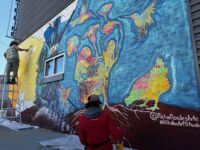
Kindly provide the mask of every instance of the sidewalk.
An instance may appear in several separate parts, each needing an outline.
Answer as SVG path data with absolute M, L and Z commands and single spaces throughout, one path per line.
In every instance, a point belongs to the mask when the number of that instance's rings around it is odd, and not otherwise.
M 5 126 L 0 125 L 0 150 L 49 150 L 83 150 L 84 146 L 80 143 L 78 136 L 72 135 L 62 134 L 64 133 L 53 132 L 53 131 L 41 128 L 36 129 L 32 129 L 20 130 L 18 131 L 4 127 Z M 126 150 L 130 150 L 132 149 L 126 148 L 123 149 Z M 115 147 L 114 145 L 114 150 L 116 150 Z
M 40 145 L 39 142 L 42 141 L 66 136 L 65 135 L 65 134 L 54 132 L 50 130 L 44 129 L 31 129 L 19 131 L 15 131 L 4 127 L 0 125 L 0 150 L 39 150 L 52 150 L 51 148 L 47 148 Z

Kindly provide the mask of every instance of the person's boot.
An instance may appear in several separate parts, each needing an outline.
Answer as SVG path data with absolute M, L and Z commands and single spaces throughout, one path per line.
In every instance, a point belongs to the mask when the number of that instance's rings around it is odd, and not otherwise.
M 11 84 L 17 84 L 16 80 L 14 79 L 16 78 L 13 78 L 10 83 Z

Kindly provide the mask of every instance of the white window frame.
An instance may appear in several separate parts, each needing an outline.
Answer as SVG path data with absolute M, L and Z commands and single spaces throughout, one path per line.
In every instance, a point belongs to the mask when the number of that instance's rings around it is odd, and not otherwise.
M 60 53 L 62 54 L 59 54 L 46 60 L 45 59 L 44 70 L 44 78 L 47 78 L 55 76 L 62 74 L 64 74 L 65 62 L 65 53 Z M 63 67 L 62 72 L 58 73 L 53 73 L 53 75 L 46 76 L 46 66 L 47 62 L 52 61 L 53 61 L 53 71 L 55 71 L 55 66 L 56 60 L 55 62 L 56 58 L 61 57 L 59 56 L 63 56 Z

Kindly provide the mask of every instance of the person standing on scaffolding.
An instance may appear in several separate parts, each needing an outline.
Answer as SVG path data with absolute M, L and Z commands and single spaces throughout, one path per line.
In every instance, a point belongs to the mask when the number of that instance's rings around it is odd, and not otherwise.
M 4 58 L 5 57 L 7 61 L 6 70 L 6 84 L 14 84 L 18 83 L 16 81 L 18 71 L 19 63 L 19 56 L 18 51 L 24 51 L 28 52 L 30 50 L 28 49 L 22 49 L 18 47 L 19 43 L 16 41 L 12 41 L 9 46 L 10 46 L 6 51 L 4 54 Z M 10 77 L 11 70 L 13 73 L 12 77 Z

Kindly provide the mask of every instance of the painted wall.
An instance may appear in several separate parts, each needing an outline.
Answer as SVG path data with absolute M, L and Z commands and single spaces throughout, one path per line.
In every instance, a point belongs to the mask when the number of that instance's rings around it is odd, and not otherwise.
M 114 113 L 119 113 L 120 109 L 132 112 L 139 111 L 144 113 L 149 112 L 151 121 L 156 119 L 152 117 L 152 113 L 169 111 L 171 107 L 175 108 L 171 113 L 181 109 L 180 114 L 176 114 L 179 118 L 182 111 L 189 110 L 200 111 L 200 102 L 194 60 L 189 24 L 187 0 L 178 0 L 174 1 L 168 0 L 106 0 L 102 1 L 90 0 L 80 0 L 74 3 L 37 32 L 32 36 L 22 43 L 21 47 L 27 47 L 33 45 L 28 56 L 21 53 L 20 73 L 21 92 L 25 94 L 24 99 L 34 101 L 42 109 L 36 114 L 38 116 L 47 110 L 61 118 L 65 117 L 72 113 L 76 114 L 84 107 L 83 103 L 87 102 L 87 97 L 91 94 L 99 94 L 104 105 Z M 41 84 L 44 74 L 44 61 L 49 58 L 55 55 L 65 52 L 65 69 L 64 80 L 45 84 Z M 198 117 L 196 117 L 196 128 L 200 128 Z M 128 141 L 134 146 L 134 140 L 129 140 L 132 138 L 129 134 Z M 130 124 L 134 124 L 134 119 L 129 121 Z M 125 125 L 128 129 L 132 125 Z M 127 115 L 122 114 L 121 118 Z M 70 124 L 70 122 L 65 122 L 65 124 Z M 159 117 L 161 114 L 157 116 L 156 121 Z M 125 118 L 123 121 L 128 122 Z

